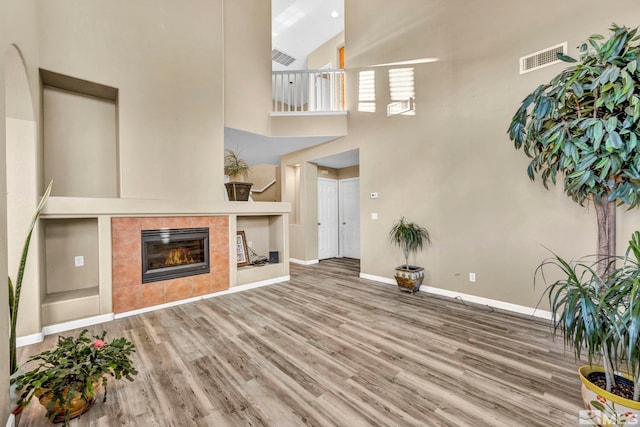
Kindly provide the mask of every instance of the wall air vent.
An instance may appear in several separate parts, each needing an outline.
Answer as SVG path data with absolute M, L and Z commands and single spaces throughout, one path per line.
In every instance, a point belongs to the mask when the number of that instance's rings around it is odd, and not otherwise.
M 567 55 L 567 42 L 565 42 L 560 44 L 538 51 L 520 58 L 520 74 L 526 73 L 551 65 L 561 62 L 557 57 L 558 53 Z
M 292 57 L 277 49 L 273 49 L 272 52 L 272 61 L 276 62 L 283 65 L 288 66 L 296 60 L 296 59 Z

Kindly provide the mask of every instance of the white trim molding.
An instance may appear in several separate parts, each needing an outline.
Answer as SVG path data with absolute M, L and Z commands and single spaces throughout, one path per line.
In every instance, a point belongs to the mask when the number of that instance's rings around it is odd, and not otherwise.
M 290 276 L 288 275 L 253 283 L 232 287 L 227 290 L 191 298 L 153 306 L 131 311 L 115 314 L 115 319 L 123 318 L 145 313 L 198 301 L 217 297 L 260 287 L 284 282 L 290 280 Z
M 82 328 L 111 321 L 115 318 L 114 317 L 113 313 L 85 318 L 57 324 L 42 327 L 41 332 L 33 334 L 17 337 L 16 342 L 16 347 L 21 347 L 42 342 L 45 336 L 75 329 Z
M 289 261 L 292 263 L 302 265 L 309 265 L 318 264 L 319 262 L 319 260 L 318 259 L 308 260 L 301 260 L 293 258 L 289 258 Z
M 71 321 L 48 326 L 43 327 L 42 332 L 44 336 L 90 326 L 103 323 L 109 322 L 114 319 L 114 314 L 112 313 L 81 319 Z
M 552 319 L 552 313 L 548 311 L 510 303 L 506 302 L 448 290 L 427 286 L 421 286 L 420 291 L 451 298 L 487 306 L 503 310 L 526 315 L 548 320 Z M 362 273 L 360 273 L 360 278 L 379 282 L 387 284 L 397 285 L 394 279 Z

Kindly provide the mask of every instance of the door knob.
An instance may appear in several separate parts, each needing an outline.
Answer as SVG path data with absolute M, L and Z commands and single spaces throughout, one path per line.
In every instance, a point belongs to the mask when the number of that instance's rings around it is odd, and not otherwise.
M 346 222 L 341 223 L 344 225 L 346 225 Z
M 322 223 L 318 222 L 317 225 L 320 226 L 321 224 Z

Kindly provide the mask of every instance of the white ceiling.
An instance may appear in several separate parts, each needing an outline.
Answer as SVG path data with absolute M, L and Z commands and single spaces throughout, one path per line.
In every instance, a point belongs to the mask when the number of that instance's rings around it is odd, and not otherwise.
M 307 69 L 307 55 L 336 35 L 344 30 L 344 0 L 272 0 L 272 47 L 298 59 L 287 67 L 272 61 L 273 70 L 287 69 L 292 70 Z M 282 155 L 326 142 L 337 138 L 337 136 L 293 137 L 270 137 L 225 127 L 225 148 L 236 151 L 251 165 L 264 163 L 279 165 Z M 314 159 L 313 162 L 319 165 L 338 169 L 359 164 L 357 149 L 353 151 L 332 156 L 322 159 Z M 335 18 L 331 16 L 334 10 L 339 14 Z
M 233 150 L 241 156 L 249 165 L 262 164 L 270 164 L 279 165 L 281 156 L 285 154 L 323 143 L 338 138 L 334 136 L 296 137 L 269 137 L 231 128 L 225 128 L 225 148 Z M 324 165 L 328 167 L 334 166 Z
M 274 70 L 294 70 L 307 68 L 307 56 L 328 40 L 344 30 L 344 0 L 272 0 L 272 48 L 277 49 L 295 58 L 295 62 L 286 67 L 280 64 L 272 63 Z M 331 16 L 334 11 L 339 15 L 335 18 Z

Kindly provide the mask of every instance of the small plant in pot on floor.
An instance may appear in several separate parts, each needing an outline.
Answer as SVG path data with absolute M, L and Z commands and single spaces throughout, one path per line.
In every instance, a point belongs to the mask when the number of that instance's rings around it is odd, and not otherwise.
M 419 290 L 424 278 L 424 268 L 409 264 L 409 254 L 416 253 L 422 249 L 425 244 L 430 244 L 430 236 L 427 229 L 407 220 L 403 217 L 394 223 L 389 233 L 389 238 L 392 243 L 401 248 L 405 259 L 405 264 L 397 267 L 395 271 L 395 278 L 399 289 L 408 292 L 414 293 Z
M 89 339 L 86 328 L 76 337 L 59 337 L 55 348 L 35 355 L 27 360 L 25 367 L 35 362 L 36 367 L 12 380 L 21 392 L 17 405 L 24 406 L 28 405 L 35 395 L 46 409 L 49 420 L 53 422 L 63 422 L 67 426 L 70 419 L 79 416 L 88 410 L 95 402 L 97 389 L 104 387 L 103 403 L 107 398 L 107 377 L 111 376 L 117 379 L 125 378 L 133 382 L 132 376 L 137 374 L 131 358 L 135 350 L 134 345 L 122 336 L 109 342 L 105 341 L 106 332 Z

